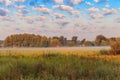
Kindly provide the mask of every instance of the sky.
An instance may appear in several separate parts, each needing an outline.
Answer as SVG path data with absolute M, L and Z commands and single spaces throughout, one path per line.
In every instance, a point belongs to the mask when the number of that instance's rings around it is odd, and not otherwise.
M 101 34 L 107 37 L 120 37 L 120 0 L 0 0 L 0 40 L 3 40 L 8 36 L 12 34 L 22 34 L 24 33 L 37 34 L 50 37 L 53 36 L 60 36 L 62 35 L 68 38 L 69 39 L 73 36 L 78 36 L 78 37 L 80 40 L 84 38 L 85 38 L 88 40 L 94 40 L 96 36 L 97 35 Z

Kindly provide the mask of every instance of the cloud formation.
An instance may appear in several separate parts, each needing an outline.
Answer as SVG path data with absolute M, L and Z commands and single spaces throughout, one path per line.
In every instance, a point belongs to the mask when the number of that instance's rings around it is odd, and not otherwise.
M 70 22 L 67 20 L 57 20 L 56 23 L 61 26 L 65 26 Z
M 94 7 L 87 9 L 91 12 L 97 12 L 101 11 L 97 8 Z
M 33 10 L 35 10 L 45 13 L 50 13 L 52 11 L 50 9 L 43 7 L 36 7 L 38 8 L 33 8 Z
M 104 14 L 107 15 L 113 14 L 117 13 L 117 10 L 113 8 L 112 9 L 104 8 L 103 7 Z
M 57 3 L 62 4 L 63 2 L 63 0 L 53 0 Z
M 108 0 L 93 0 L 97 3 L 106 2 Z
M 94 5 L 90 2 L 86 1 L 85 3 L 90 6 Z
M 13 0 L 16 2 L 25 2 L 25 0 Z
M 120 23 L 120 18 L 116 18 L 114 21 L 114 22 L 119 23 Z
M 26 21 L 26 22 L 30 23 L 30 24 L 36 21 L 45 21 L 46 19 L 46 17 L 44 16 L 27 16 L 24 18 Z
M 71 4 L 78 4 L 82 2 L 84 0 L 69 0 Z
M 100 14 L 90 14 L 90 17 L 94 19 L 99 18 L 103 18 L 104 16 L 105 15 L 98 13 Z
M 14 6 L 19 9 L 24 9 L 26 7 L 23 5 L 19 5 L 21 6 Z
M 31 32 L 33 33 L 54 35 L 55 31 L 57 34 L 66 33 L 64 34 L 71 33 L 67 35 L 69 36 L 76 35 L 81 35 L 86 36 L 92 34 L 93 35 L 103 32 L 101 33 L 108 34 L 104 32 L 107 32 L 108 30 L 113 31 L 111 30 L 107 26 L 112 27 L 110 28 L 115 27 L 117 28 L 115 32 L 118 33 L 120 28 L 118 28 L 120 25 L 120 21 L 119 17 L 120 7 L 119 2 L 120 4 L 120 0 L 76 0 L 0 0 L 0 35 L 2 32 L 1 31 L 4 30 L 4 32 L 7 32 L 6 35 L 11 33 L 16 33 L 16 32 L 20 33 Z M 1 40 L 1 34 L 0 37 Z M 67 32 L 62 32 L 65 31 Z
M 62 14 L 58 13 L 54 13 L 55 17 L 58 18 L 63 18 L 66 17 Z
M 10 11 L 8 9 L 0 8 L 0 16 L 6 16 L 8 12 L 9 14 Z
M 62 10 L 67 11 L 72 11 L 74 9 L 72 7 L 65 5 L 56 5 L 54 6 L 53 7 L 53 8 Z

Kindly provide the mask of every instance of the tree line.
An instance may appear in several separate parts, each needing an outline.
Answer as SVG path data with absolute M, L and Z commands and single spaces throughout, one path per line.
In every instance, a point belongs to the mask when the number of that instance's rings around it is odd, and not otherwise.
M 84 39 L 80 41 L 77 36 L 74 36 L 70 39 L 72 40 L 68 40 L 66 37 L 62 36 L 58 37 L 59 36 L 49 37 L 39 35 L 31 34 L 16 34 L 8 36 L 3 42 L 2 45 L 4 47 L 50 47 L 65 46 L 107 46 L 116 41 L 120 39 L 120 38 L 113 38 L 115 37 L 109 38 L 104 37 L 106 36 L 101 35 L 97 35 L 95 40 L 93 41 L 89 41 L 85 39 Z

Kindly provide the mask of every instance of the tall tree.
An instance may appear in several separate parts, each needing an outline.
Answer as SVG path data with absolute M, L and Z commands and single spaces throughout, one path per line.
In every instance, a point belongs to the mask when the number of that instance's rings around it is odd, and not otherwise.
M 101 35 L 97 35 L 95 41 L 95 45 L 100 46 L 103 39 L 104 40 L 106 41 L 107 39 L 105 36 Z
M 72 39 L 72 40 L 76 45 L 77 43 L 77 36 L 73 36 Z

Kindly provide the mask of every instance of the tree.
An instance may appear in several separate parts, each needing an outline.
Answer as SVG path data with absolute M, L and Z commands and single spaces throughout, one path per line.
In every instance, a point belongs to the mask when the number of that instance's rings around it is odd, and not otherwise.
M 111 51 L 110 49 L 111 54 L 118 55 L 116 54 L 120 54 L 120 41 L 117 41 L 111 44 Z
M 52 39 L 50 43 L 50 44 L 52 47 L 56 47 L 60 45 L 60 43 L 58 39 Z
M 101 42 L 101 46 L 108 46 L 110 44 L 108 40 L 102 40 Z
M 76 45 L 77 43 L 77 36 L 73 36 L 72 39 L 72 40 Z
M 47 37 L 45 36 L 41 38 L 41 47 L 48 47 L 49 45 L 49 41 Z
M 3 45 L 5 47 L 48 47 L 49 45 L 49 39 L 45 36 L 36 35 L 32 34 L 15 34 L 10 36 L 9 36 L 4 40 Z
M 68 44 L 68 46 L 72 46 L 70 47 L 75 46 L 75 42 L 73 41 L 69 41 Z
M 63 46 L 67 45 L 66 44 L 66 38 L 63 37 L 65 36 L 60 36 L 59 41 L 60 41 L 60 45 Z
M 86 46 L 93 46 L 94 44 L 90 41 L 85 41 L 84 44 Z
M 82 41 L 81 39 L 80 45 L 83 45 L 86 40 L 87 39 L 83 39 Z
M 98 35 L 97 37 L 96 35 L 95 44 L 95 45 L 100 46 L 103 39 L 104 40 L 106 41 L 108 39 L 106 37 L 102 35 Z

